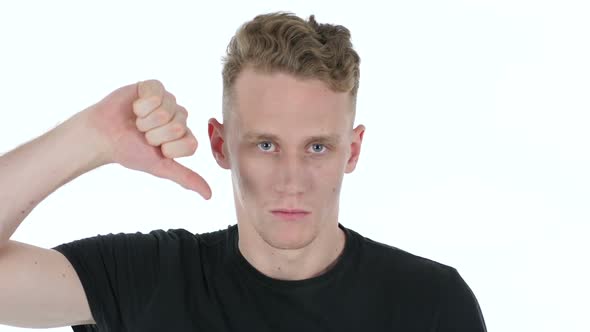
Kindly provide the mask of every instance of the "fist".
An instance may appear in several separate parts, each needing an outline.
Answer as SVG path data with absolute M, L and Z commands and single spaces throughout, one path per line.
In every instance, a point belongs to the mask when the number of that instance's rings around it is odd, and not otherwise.
M 130 169 L 142 171 L 161 178 L 172 180 L 187 189 L 193 190 L 199 193 L 206 199 L 211 198 L 211 190 L 208 184 L 200 175 L 172 159 L 193 155 L 196 151 L 198 143 L 196 138 L 187 126 L 188 113 L 185 108 L 177 104 L 175 96 L 166 90 L 161 82 L 154 80 L 148 80 L 119 88 L 89 109 L 92 118 L 91 122 L 102 135 L 106 143 L 109 160 Z
M 187 126 L 187 121 L 188 113 L 186 109 L 176 103 L 176 98 L 169 92 L 165 90 L 163 85 L 158 80 L 152 80 L 137 83 L 138 97 L 133 103 L 133 112 L 137 117 L 135 121 L 137 129 L 144 134 L 147 143 L 153 146 L 161 148 L 162 155 L 167 158 L 175 158 L 193 155 L 195 152 L 198 144 L 196 139 L 190 130 Z

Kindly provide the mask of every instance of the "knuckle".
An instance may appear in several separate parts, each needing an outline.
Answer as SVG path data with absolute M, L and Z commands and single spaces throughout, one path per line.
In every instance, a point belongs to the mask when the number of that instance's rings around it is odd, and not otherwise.
M 186 118 L 187 116 L 188 118 L 188 111 L 183 106 L 179 106 L 179 110 L 178 111 L 182 116 Z
M 163 144 L 161 150 L 162 150 L 162 154 L 167 158 L 168 158 L 172 159 L 178 157 L 174 154 L 174 150 L 167 144 Z
M 192 138 L 187 141 L 188 148 L 190 149 L 191 153 L 194 153 L 197 149 L 198 145 L 198 141 L 194 138 Z
M 132 106 L 132 108 L 135 114 L 139 114 L 138 113 L 142 99 L 141 97 L 133 101 Z
M 148 131 L 145 135 L 145 137 L 149 145 L 155 146 L 159 145 L 159 142 L 157 142 L 154 133 L 150 131 Z
M 186 128 L 183 124 L 179 123 L 174 123 L 170 125 L 170 130 L 177 136 L 181 136 L 185 133 L 186 129 Z
M 176 103 L 176 99 L 175 95 L 168 91 L 166 91 L 166 96 L 170 101 L 171 99 L 172 103 Z
M 161 96 L 157 95 L 157 96 L 150 97 L 151 101 L 152 100 L 153 105 L 157 105 L 159 106 L 163 104 L 163 98 Z
M 184 147 L 180 149 L 179 153 L 180 155 L 186 157 L 186 156 L 190 156 L 195 153 L 191 150 L 186 148 L 187 147 Z
M 156 114 L 158 123 L 166 123 L 170 121 L 172 117 L 172 116 L 170 113 L 163 109 L 159 110 L 158 110 Z
M 143 122 L 141 118 L 136 118 L 135 125 L 136 123 L 136 126 L 140 132 L 145 132 L 145 130 L 143 126 Z
M 165 156 L 169 158 L 177 158 L 185 156 L 188 156 L 177 143 L 178 142 L 169 142 L 162 145 L 162 151 Z
M 156 89 L 163 89 L 164 87 L 162 82 L 156 79 L 150 79 L 146 81 L 150 86 Z
M 159 80 L 155 79 L 150 79 L 139 82 L 138 89 L 140 97 L 145 97 L 158 96 L 160 99 L 163 95 L 163 91 L 165 91 L 163 84 Z

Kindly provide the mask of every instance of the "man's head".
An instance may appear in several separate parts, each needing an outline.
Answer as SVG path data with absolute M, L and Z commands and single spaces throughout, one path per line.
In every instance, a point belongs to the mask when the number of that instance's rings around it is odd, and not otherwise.
M 359 84 L 359 56 L 352 48 L 349 31 L 344 27 L 317 23 L 312 15 L 308 21 L 287 13 L 276 13 L 258 16 L 240 28 L 229 44 L 223 67 L 223 125 L 212 118 L 209 123 L 209 135 L 214 156 L 221 167 L 231 169 L 239 226 L 252 230 L 270 246 L 281 249 L 294 249 L 306 247 L 324 230 L 337 224 L 339 198 L 343 175 L 354 170 L 359 155 L 364 129 L 362 125 L 353 129 L 357 92 Z M 280 213 L 281 210 L 305 210 L 307 214 Z

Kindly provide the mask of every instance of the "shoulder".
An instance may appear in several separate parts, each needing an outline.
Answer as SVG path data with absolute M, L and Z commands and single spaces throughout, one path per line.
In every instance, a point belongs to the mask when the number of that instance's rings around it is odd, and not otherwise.
M 403 276 L 421 279 L 428 278 L 434 278 L 438 280 L 451 277 L 457 271 L 454 267 L 444 263 L 422 256 L 416 254 L 389 244 L 383 243 L 361 235 L 357 233 L 360 239 L 363 255 L 363 259 L 370 263 L 379 264 L 380 268 L 388 270 L 403 278 Z
M 131 240 L 154 240 L 158 242 L 169 243 L 173 243 L 194 242 L 203 245 L 214 245 L 220 242 L 227 240 L 229 232 L 233 226 L 229 225 L 226 229 L 222 229 L 214 231 L 200 233 L 198 232 L 195 233 L 183 228 L 167 229 L 155 229 L 148 232 L 124 233 L 118 233 L 116 234 L 110 233 L 106 235 L 99 235 L 100 238 L 115 238 Z
M 217 259 L 227 248 L 232 234 L 231 231 L 235 226 L 228 226 L 228 228 L 200 233 L 195 233 L 183 228 L 163 230 L 164 229 L 152 230 L 147 236 L 157 239 L 156 243 L 159 253 L 169 257 L 171 261 L 183 264 L 187 261 L 195 262 L 196 258 L 215 264 L 213 261 Z
M 162 251 L 179 250 L 186 249 L 189 247 L 213 246 L 228 238 L 229 231 L 232 226 L 228 226 L 227 229 L 223 229 L 216 231 L 201 233 L 194 233 L 183 228 L 163 230 L 165 229 L 156 229 L 149 231 L 107 233 L 76 240 L 53 247 L 52 248 L 65 254 L 69 254 L 75 252 L 116 252 L 121 255 L 124 252 L 135 252 L 140 253 L 145 256 L 151 253 L 155 254 Z
M 440 331 L 462 330 L 479 331 L 486 331 L 484 319 L 477 299 L 473 291 L 455 267 L 430 259 L 360 235 L 361 247 L 362 265 L 372 276 L 372 281 L 377 282 L 380 289 L 393 293 L 409 307 L 416 308 L 429 308 L 432 312 L 436 312 L 436 323 Z
M 460 277 L 455 267 L 399 248 L 392 245 L 376 241 L 368 237 L 359 235 L 360 244 L 359 249 L 360 258 L 359 262 L 361 270 L 367 279 L 380 289 L 389 294 L 394 294 L 408 302 L 435 304 L 439 299 L 440 294 L 450 287 L 455 287 Z

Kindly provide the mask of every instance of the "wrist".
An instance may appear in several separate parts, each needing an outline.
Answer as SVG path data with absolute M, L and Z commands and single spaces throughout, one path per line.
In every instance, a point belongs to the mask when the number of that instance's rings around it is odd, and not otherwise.
M 93 124 L 91 109 L 86 109 L 73 116 L 63 123 L 64 129 L 69 137 L 75 145 L 73 148 L 76 154 L 82 159 L 83 165 L 83 171 L 87 171 L 113 162 L 111 158 L 110 148 L 108 142 Z

